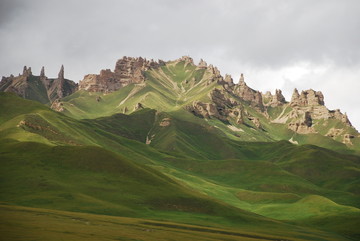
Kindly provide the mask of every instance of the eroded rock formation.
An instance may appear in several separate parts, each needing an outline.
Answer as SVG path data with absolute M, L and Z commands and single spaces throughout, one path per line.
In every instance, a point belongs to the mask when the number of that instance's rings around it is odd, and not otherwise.
M 162 61 L 157 62 L 153 60 L 147 60 L 141 57 L 137 58 L 129 57 L 124 56 L 124 57 L 116 62 L 115 68 L 113 73 L 110 69 L 101 70 L 99 75 L 97 74 L 89 74 L 85 76 L 83 80 L 79 82 L 79 90 L 86 90 L 92 92 L 112 92 L 117 90 L 132 83 L 138 84 L 144 82 L 145 80 L 144 72 L 151 68 L 157 68 L 165 63 Z
M 30 67 L 28 68 L 24 66 L 22 75 L 15 77 L 12 75 L 8 77 L 3 77 L 0 83 L 0 91 L 8 92 L 12 92 L 22 97 L 27 99 L 36 100 L 42 103 L 51 103 L 58 99 L 62 98 L 75 92 L 77 88 L 77 84 L 71 80 L 65 79 L 64 74 L 64 67 L 62 66 L 59 73 L 58 78 L 47 78 L 45 75 L 45 69 L 43 66 L 38 77 L 33 75 Z M 36 95 L 33 93 L 37 93 Z
M 311 113 L 309 112 L 305 112 L 303 116 L 302 115 L 300 119 L 296 119 L 292 121 L 288 124 L 288 128 L 293 131 L 298 133 L 303 134 L 316 133 L 315 129 L 312 126 L 312 120 Z
M 300 95 L 297 89 L 294 89 L 294 90 L 290 104 L 292 106 L 311 106 L 324 105 L 324 97 L 321 91 L 315 91 L 311 89 L 309 90 L 302 91 Z
M 242 73 L 238 84 L 234 85 L 233 92 L 242 99 L 250 104 L 250 105 L 259 110 L 262 111 L 264 110 L 263 99 L 262 101 L 262 96 L 261 92 L 251 89 L 253 88 L 248 87 L 244 80 L 244 77 Z
M 202 69 L 206 69 L 207 67 L 207 63 L 202 59 L 200 59 L 200 61 L 197 67 L 197 68 Z

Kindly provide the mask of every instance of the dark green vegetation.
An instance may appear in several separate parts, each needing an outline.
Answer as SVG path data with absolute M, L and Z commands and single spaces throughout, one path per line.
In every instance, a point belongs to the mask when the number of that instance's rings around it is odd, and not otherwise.
M 101 239 L 120 240 L 179 240 L 356 240 L 360 238 L 358 228 L 360 224 L 360 159 L 355 148 L 349 149 L 343 144 L 318 134 L 306 135 L 296 135 L 282 125 L 266 123 L 265 118 L 247 106 L 247 111 L 260 119 L 264 130 L 258 132 L 250 121 L 241 126 L 212 119 L 207 120 L 194 116 L 183 107 L 194 100 L 207 101 L 209 91 L 217 84 L 205 84 L 207 77 L 203 70 L 185 66 L 181 63 L 174 63 L 146 73 L 148 81 L 143 85 L 130 85 L 110 94 L 92 93 L 80 91 L 63 99 L 65 112 L 58 113 L 37 102 L 22 99 L 11 94 L 0 93 L 0 200 L 4 205 L 0 207 L 1 236 L 9 240 L 16 239 L 14 233 L 23 233 L 23 239 L 48 240 L 60 235 L 66 240 L 97 240 Z M 288 140 L 294 137 L 300 143 L 309 143 L 332 147 L 332 150 L 314 145 L 293 145 Z M 269 115 L 279 116 L 280 110 L 273 109 Z M 136 103 L 141 103 L 145 108 L 134 110 Z M 101 101 L 96 100 L 101 95 Z

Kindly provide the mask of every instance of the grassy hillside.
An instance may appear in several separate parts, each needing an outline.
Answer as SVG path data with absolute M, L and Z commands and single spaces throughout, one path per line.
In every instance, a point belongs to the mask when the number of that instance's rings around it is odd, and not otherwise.
M 72 212 L 4 205 L 0 205 L 0 210 L 1 215 L 0 224 L 0 232 L 5 240 L 27 240 L 31 239 L 42 240 L 55 240 L 59 239 L 72 240 L 167 240 L 228 240 L 256 241 L 257 240 L 292 240 L 296 241 L 307 240 L 347 240 L 337 236 L 331 236 L 321 231 L 316 234 L 307 233 L 305 234 L 296 233 L 289 230 L 275 235 L 258 233 L 258 231 L 249 230 L 246 226 L 241 228 L 217 227 L 208 227 L 183 224 L 173 222 L 157 221 L 145 219 L 118 217 Z M 19 239 L 18 233 L 21 233 L 21 238 Z
M 313 228 L 336 232 L 345 237 L 356 238 L 360 233 L 354 228 L 360 219 L 359 208 L 359 156 L 348 155 L 311 145 L 297 146 L 286 141 L 274 142 L 242 142 L 235 138 L 229 138 L 229 134 L 188 113 L 181 116 L 182 110 L 166 113 L 149 109 L 142 109 L 128 115 L 120 114 L 94 119 L 77 120 L 32 101 L 27 101 L 13 95 L 1 93 L 0 98 L 0 153 L 2 165 L 1 174 L 1 201 L 10 204 L 81 212 L 157 219 L 217 227 L 241 227 L 268 235 L 280 234 L 286 237 L 320 240 L 342 239 L 336 234 L 325 234 Z M 288 226 L 284 222 L 302 226 Z M 311 236 L 300 236 L 304 232 Z M 268 218 L 283 220 L 277 222 Z M 217 127 L 222 124 L 215 121 Z
M 148 218 L 162 220 L 171 220 L 184 223 L 190 223 L 208 226 L 242 228 L 253 233 L 261 233 L 260 237 L 273 234 L 275 229 L 279 236 L 298 235 L 304 230 L 311 233 L 302 237 L 310 240 L 312 236 L 318 238 L 323 235 L 329 238 L 337 236 L 327 234 L 323 234 L 294 226 L 276 222 L 236 208 L 188 189 L 153 169 L 135 164 L 120 156 L 100 148 L 85 146 L 80 147 L 60 146 L 51 147 L 43 144 L 28 142 L 14 142 L 7 140 L 2 143 L 0 151 L 2 168 L 0 174 L 2 179 L 1 192 L 1 201 L 11 204 L 60 210 L 119 216 Z

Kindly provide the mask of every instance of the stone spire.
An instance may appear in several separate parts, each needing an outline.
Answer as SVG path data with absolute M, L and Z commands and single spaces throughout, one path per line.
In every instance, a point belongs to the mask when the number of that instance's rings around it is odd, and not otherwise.
M 207 67 L 207 63 L 202 59 L 200 59 L 200 61 L 197 67 L 199 68 L 203 68 L 206 69 Z
M 231 85 L 233 85 L 233 80 L 231 76 L 232 75 L 226 74 L 225 75 L 224 81 L 228 84 Z
M 244 77 L 243 73 L 242 72 L 239 80 L 239 84 L 245 84 Z
M 45 78 L 46 77 L 45 74 L 45 70 L 43 65 L 40 72 L 40 78 Z
M 28 67 L 24 66 L 23 71 L 23 76 L 28 77 L 32 75 L 31 67 L 27 68 Z
M 58 79 L 62 79 L 63 81 L 64 77 L 64 67 L 62 64 L 60 71 L 58 75 Z
M 295 103 L 299 102 L 299 98 L 300 96 L 298 91 L 297 88 L 295 88 L 292 95 L 291 102 L 291 103 Z
M 281 90 L 280 89 L 276 89 L 274 97 L 275 97 L 276 101 L 278 101 L 282 103 L 283 103 L 287 102 L 285 101 L 285 97 L 283 95 Z
M 23 69 L 23 75 L 26 75 L 27 71 L 27 66 L 24 66 Z

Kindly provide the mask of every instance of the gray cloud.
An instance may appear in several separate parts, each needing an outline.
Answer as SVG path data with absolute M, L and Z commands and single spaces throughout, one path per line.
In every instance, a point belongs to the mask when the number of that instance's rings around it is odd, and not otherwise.
M 248 73 L 249 81 L 254 88 L 261 89 L 265 86 L 271 89 L 294 86 L 305 87 L 305 83 L 313 84 L 314 88 L 325 89 L 330 88 L 329 75 L 335 69 L 346 71 L 345 77 L 352 81 L 358 81 L 357 70 L 360 65 L 360 16 L 360 2 L 356 0 L 320 0 L 316 1 L 304 0 L 254 0 L 250 1 L 230 0 L 179 0 L 127 0 L 88 1 L 22 0 L 0 0 L 0 74 L 7 75 L 19 73 L 23 65 L 33 66 L 33 72 L 39 71 L 42 65 L 46 66 L 47 75 L 56 76 L 61 64 L 65 64 L 66 76 L 77 81 L 88 73 L 96 73 L 103 68 L 113 68 L 116 60 L 124 55 L 135 56 L 143 56 L 149 58 L 174 59 L 184 55 L 190 55 L 196 59 L 203 58 L 219 67 L 222 73 L 230 73 L 237 78 L 240 72 Z M 348 89 L 352 93 L 352 82 L 344 81 L 348 86 L 343 86 L 340 91 L 329 91 L 328 99 L 343 99 L 337 103 L 346 109 L 356 126 L 360 126 L 359 100 L 354 100 L 356 105 L 348 106 L 349 101 L 345 93 Z M 283 70 L 306 63 L 315 68 L 331 65 L 323 74 L 308 74 L 301 78 L 283 76 Z M 284 78 L 289 80 L 286 85 Z

